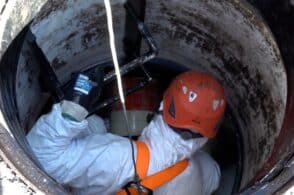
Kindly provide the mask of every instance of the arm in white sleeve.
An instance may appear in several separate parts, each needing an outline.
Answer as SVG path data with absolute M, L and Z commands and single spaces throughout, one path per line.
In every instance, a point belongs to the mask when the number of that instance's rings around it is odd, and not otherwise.
M 87 120 L 80 122 L 74 122 L 62 117 L 61 113 L 60 104 L 55 104 L 53 109 L 49 114 L 45 115 L 40 118 L 27 136 L 27 138 L 35 154 L 47 173 L 61 183 L 70 185 L 77 188 L 95 187 L 98 194 L 109 194 L 114 192 L 130 180 L 134 174 L 131 153 L 130 143 L 128 139 L 110 134 L 105 133 L 105 128 L 102 122 L 100 127 L 95 127 L 103 130 L 93 134 L 93 124 L 98 125 L 97 119 L 95 123 L 93 120 L 89 126 Z M 85 132 L 89 132 L 88 136 Z

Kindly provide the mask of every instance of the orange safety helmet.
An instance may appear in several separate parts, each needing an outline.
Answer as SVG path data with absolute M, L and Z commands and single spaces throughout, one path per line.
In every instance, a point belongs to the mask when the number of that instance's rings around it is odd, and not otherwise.
M 211 138 L 215 136 L 217 132 L 218 125 L 223 117 L 226 105 L 226 101 L 224 93 L 224 89 L 220 83 L 213 77 L 206 73 L 194 71 L 187 71 L 177 76 L 172 82 L 167 90 L 165 91 L 163 99 L 163 117 L 166 123 L 176 128 L 181 128 L 188 129 L 194 132 L 199 133 L 205 137 Z

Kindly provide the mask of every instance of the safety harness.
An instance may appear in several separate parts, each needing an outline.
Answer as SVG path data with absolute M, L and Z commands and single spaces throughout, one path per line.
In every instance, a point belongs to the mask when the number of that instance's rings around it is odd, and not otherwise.
M 138 183 L 132 182 L 128 183 L 125 187 L 116 193 L 116 195 L 138 195 L 140 191 L 140 195 L 150 195 L 154 192 L 152 191 L 157 188 L 170 181 L 184 171 L 188 165 L 189 160 L 183 160 L 177 163 L 176 164 L 165 169 L 152 175 L 148 176 L 147 175 L 149 164 L 150 157 L 149 150 L 145 143 L 140 141 L 136 141 L 138 142 L 135 142 L 137 147 L 137 159 L 136 166 L 138 175 L 141 180 L 140 181 L 138 186 Z

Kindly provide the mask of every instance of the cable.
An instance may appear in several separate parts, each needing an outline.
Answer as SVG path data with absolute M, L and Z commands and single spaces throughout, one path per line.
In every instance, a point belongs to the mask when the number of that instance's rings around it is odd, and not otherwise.
M 120 100 L 123 108 L 125 121 L 126 121 L 128 136 L 131 146 L 132 154 L 132 158 L 135 176 L 134 175 L 134 180 L 135 184 L 137 181 L 139 184 L 139 179 L 140 179 L 137 173 L 135 158 L 134 144 L 131 137 L 129 130 L 129 124 L 126 111 L 125 99 L 124 96 L 122 82 L 121 78 L 119 65 L 117 55 L 115 44 L 114 32 L 113 28 L 112 13 L 110 2 L 109 0 L 104 0 L 105 7 L 106 9 L 107 21 L 109 36 L 110 46 L 111 50 L 112 58 L 114 65 L 116 75 L 117 79 L 117 83 L 119 92 Z

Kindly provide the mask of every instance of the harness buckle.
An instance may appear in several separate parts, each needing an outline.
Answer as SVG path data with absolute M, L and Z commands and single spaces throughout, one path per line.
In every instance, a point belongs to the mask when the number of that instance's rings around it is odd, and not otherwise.
M 136 192 L 136 195 L 153 195 L 153 190 L 150 189 L 144 186 L 137 182 L 131 181 L 133 182 L 129 182 L 124 188 L 128 195 L 134 195 L 134 192 Z

